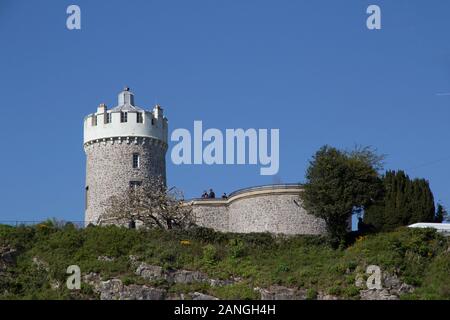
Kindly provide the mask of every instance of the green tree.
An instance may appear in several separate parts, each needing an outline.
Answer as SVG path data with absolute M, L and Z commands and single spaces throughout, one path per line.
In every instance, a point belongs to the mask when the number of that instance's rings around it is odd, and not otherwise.
M 382 186 L 377 170 L 378 164 L 377 158 L 370 149 L 364 148 L 364 154 L 356 150 L 349 152 L 342 151 L 329 146 L 324 146 L 313 156 L 306 174 L 306 181 L 302 195 L 302 199 L 306 210 L 315 215 L 325 220 L 332 245 L 342 244 L 348 230 L 349 220 L 354 208 L 367 207 L 379 197 Z
M 438 203 L 437 208 L 436 214 L 435 217 L 435 222 L 437 223 L 441 223 L 447 219 L 448 217 L 448 213 L 444 206 L 440 203 Z
M 403 226 L 418 222 L 431 222 L 434 220 L 435 212 L 434 198 L 427 180 L 421 179 L 417 179 L 411 180 L 405 172 L 401 171 L 387 171 L 383 178 L 384 195 L 377 203 L 366 210 L 363 222 L 373 225 L 377 231 L 390 231 L 400 226 Z

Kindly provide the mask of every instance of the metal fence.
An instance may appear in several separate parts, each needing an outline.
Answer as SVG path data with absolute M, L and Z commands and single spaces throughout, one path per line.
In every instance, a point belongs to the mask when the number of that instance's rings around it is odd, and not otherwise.
M 77 228 L 84 228 L 90 224 L 92 222 L 88 221 L 77 221 L 55 220 L 49 220 L 35 221 L 13 220 L 0 220 L 0 225 L 6 225 L 16 227 L 34 226 L 42 224 L 46 224 L 50 223 L 56 226 L 57 227 L 63 227 L 67 225 L 72 225 L 76 227 Z

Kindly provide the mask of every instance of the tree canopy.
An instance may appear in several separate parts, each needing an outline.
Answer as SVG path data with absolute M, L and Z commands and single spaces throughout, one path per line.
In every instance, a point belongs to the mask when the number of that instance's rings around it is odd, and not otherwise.
M 370 148 L 356 149 L 350 152 L 342 151 L 330 146 L 323 146 L 313 157 L 307 170 L 304 191 L 301 196 L 306 210 L 325 220 L 332 243 L 336 245 L 343 241 L 349 228 L 349 220 L 354 209 L 360 207 L 368 207 L 381 195 L 382 185 L 378 172 L 380 165 L 381 157 L 376 155 Z

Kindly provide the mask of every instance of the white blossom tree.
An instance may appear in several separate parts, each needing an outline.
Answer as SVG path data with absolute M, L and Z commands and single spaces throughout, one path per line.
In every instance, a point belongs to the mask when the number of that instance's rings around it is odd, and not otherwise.
M 182 229 L 187 228 L 193 225 L 192 206 L 184 202 L 182 192 L 175 188 L 168 189 L 163 179 L 159 177 L 155 177 L 146 182 L 141 185 L 131 185 L 127 191 L 119 195 L 110 196 L 107 207 L 102 223 L 106 223 L 133 224 L 137 222 L 142 223 L 144 227 L 151 228 L 171 229 L 178 228 Z

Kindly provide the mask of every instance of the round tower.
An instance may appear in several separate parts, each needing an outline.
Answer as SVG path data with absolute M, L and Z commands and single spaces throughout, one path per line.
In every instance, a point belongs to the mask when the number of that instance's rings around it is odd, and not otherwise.
M 166 178 L 166 169 L 165 156 L 168 146 L 167 142 L 168 130 L 167 119 L 163 114 L 163 109 L 157 104 L 151 112 L 138 107 L 134 104 L 134 96 L 128 87 L 118 94 L 118 105 L 109 110 L 105 104 L 100 104 L 96 112 L 85 117 L 84 122 L 84 148 L 86 155 L 85 216 L 86 223 L 99 224 L 102 220 L 102 215 L 107 207 L 108 197 L 125 192 L 128 188 L 140 185 L 152 177 L 159 177 Z

